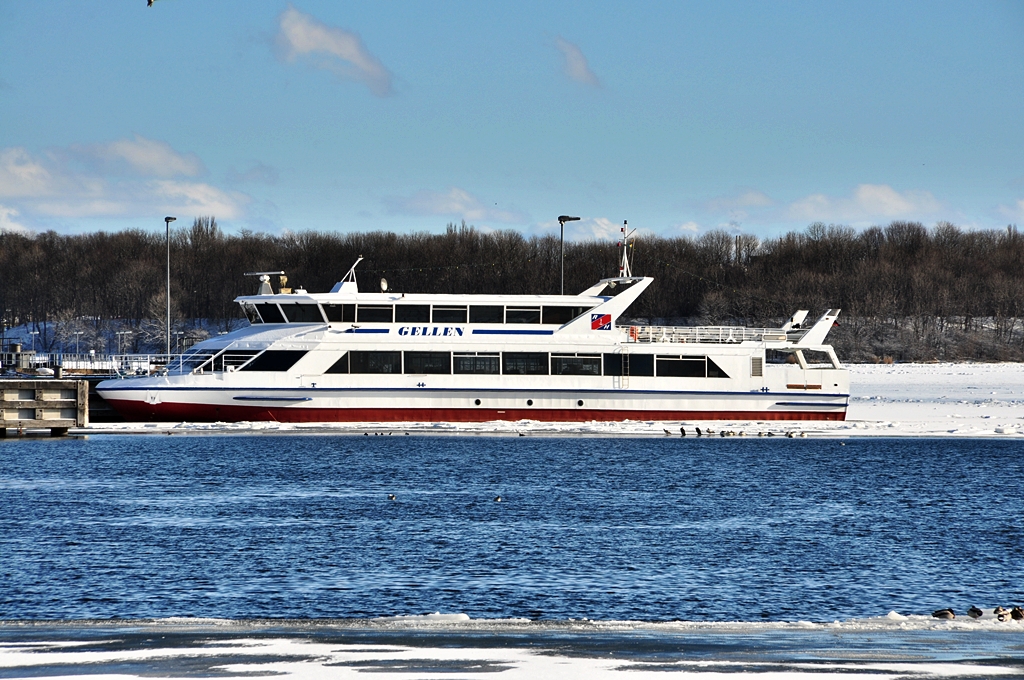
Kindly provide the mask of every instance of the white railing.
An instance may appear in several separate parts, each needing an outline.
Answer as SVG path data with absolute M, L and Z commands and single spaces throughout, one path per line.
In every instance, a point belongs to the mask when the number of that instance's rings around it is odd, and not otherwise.
M 761 341 L 778 342 L 787 340 L 787 332 L 781 329 L 763 329 L 732 326 L 683 327 L 681 326 L 624 326 L 619 328 L 627 333 L 630 342 L 647 343 L 699 343 L 734 344 L 746 341 L 763 342 Z

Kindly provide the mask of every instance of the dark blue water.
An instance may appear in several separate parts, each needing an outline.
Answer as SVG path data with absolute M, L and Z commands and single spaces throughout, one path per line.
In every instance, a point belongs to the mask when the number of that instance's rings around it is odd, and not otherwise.
M 849 618 L 1024 602 L 1024 442 L 981 440 L 829 440 L 467 438 L 403 436 L 95 436 L 88 439 L 0 440 L 0 619 L 74 619 L 194 616 L 236 618 L 359 618 L 432 612 L 463 612 L 475 618 L 828 621 Z

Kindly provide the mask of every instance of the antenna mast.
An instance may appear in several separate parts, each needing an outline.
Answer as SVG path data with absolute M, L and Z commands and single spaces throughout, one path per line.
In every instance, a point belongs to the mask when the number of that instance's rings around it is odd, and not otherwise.
M 624 220 L 618 245 L 621 249 L 621 260 L 619 268 L 619 278 L 627 278 L 632 277 L 631 266 L 629 256 L 633 246 L 635 229 L 627 233 L 628 226 L 628 222 Z

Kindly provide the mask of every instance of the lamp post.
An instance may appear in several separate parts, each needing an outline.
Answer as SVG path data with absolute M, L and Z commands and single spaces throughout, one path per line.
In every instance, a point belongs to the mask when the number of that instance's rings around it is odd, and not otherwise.
M 30 331 L 29 333 L 32 337 L 32 350 L 34 353 L 35 349 L 35 343 L 36 337 L 39 333 L 39 331 Z
M 169 224 L 177 219 L 176 217 L 168 216 L 165 217 L 166 237 L 166 259 L 167 263 L 166 270 L 166 354 L 170 355 L 170 344 L 171 334 L 170 313 L 171 306 L 170 297 L 170 254 L 169 231 Z
M 560 226 L 560 294 L 564 296 L 564 223 L 570 221 L 577 221 L 581 218 L 572 216 L 563 215 L 558 217 L 558 219 Z
M 131 334 L 131 331 L 118 331 L 116 333 L 118 344 L 118 354 L 122 354 L 122 344 L 123 336 Z
M 80 337 L 84 332 L 82 331 L 78 331 L 74 333 L 76 336 L 76 355 L 80 354 Z

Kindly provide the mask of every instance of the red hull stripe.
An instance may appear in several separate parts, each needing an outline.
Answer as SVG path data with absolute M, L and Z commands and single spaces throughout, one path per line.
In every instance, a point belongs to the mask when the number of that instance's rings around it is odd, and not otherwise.
M 110 399 L 108 403 L 129 421 L 179 421 L 202 422 L 274 421 L 281 422 L 472 422 L 532 420 L 548 422 L 572 422 L 642 420 L 727 420 L 774 421 L 778 420 L 843 421 L 846 415 L 845 410 L 824 412 L 806 411 L 721 411 L 556 409 L 508 409 L 502 410 L 483 408 L 470 409 L 454 408 L 345 408 L 288 408 L 267 406 L 172 403 L 149 404 L 142 401 Z

